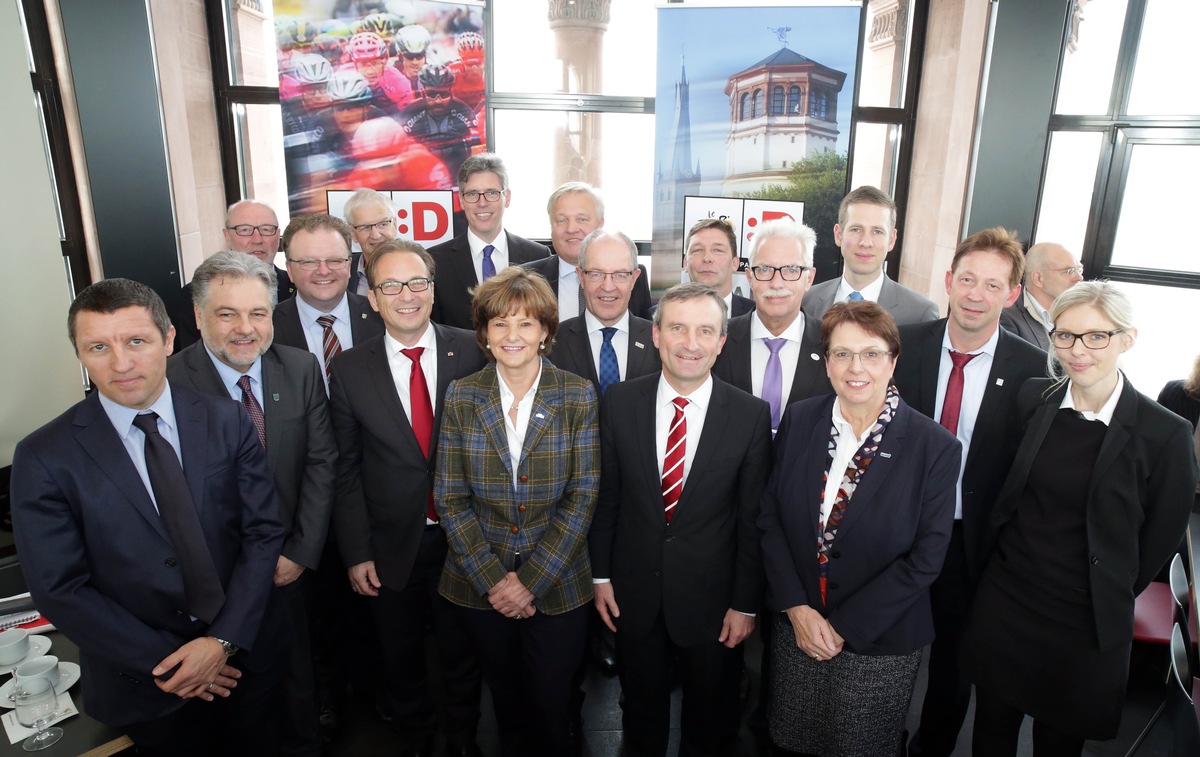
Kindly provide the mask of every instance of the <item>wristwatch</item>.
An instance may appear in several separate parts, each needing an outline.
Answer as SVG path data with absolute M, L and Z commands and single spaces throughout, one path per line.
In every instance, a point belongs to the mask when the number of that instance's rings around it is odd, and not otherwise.
M 230 657 L 236 654 L 240 648 L 231 642 L 216 637 L 212 637 L 222 646 L 225 656 Z

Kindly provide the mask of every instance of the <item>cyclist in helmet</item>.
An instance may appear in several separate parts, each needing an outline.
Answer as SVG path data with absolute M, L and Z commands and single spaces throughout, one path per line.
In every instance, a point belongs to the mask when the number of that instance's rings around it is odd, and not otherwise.
M 355 133 L 349 148 L 355 164 L 340 183 L 345 188 L 414 189 L 449 189 L 452 185 L 451 175 L 444 162 L 406 134 L 401 126 L 389 118 L 377 118 L 363 123 Z
M 427 53 L 432 39 L 429 31 L 423 26 L 416 24 L 411 24 L 402 28 L 396 33 L 395 40 L 398 56 L 396 66 L 407 78 L 414 91 L 418 93 L 422 85 L 418 76 L 427 61 Z
M 422 84 L 421 97 L 402 113 L 401 121 L 406 132 L 443 160 L 452 175 L 457 175 L 458 168 L 470 153 L 470 146 L 479 142 L 471 136 L 474 123 L 470 110 L 465 104 L 453 98 L 455 75 L 450 68 L 440 65 L 428 65 L 418 74 Z
M 358 128 L 365 122 L 376 118 L 387 117 L 387 114 L 372 104 L 373 97 L 371 88 L 363 76 L 353 69 L 344 69 L 334 73 L 329 80 L 327 88 L 335 130 L 326 145 L 333 158 L 333 170 L 337 172 L 347 170 L 353 162 L 349 145 Z
M 485 103 L 486 87 L 484 65 L 485 53 L 483 36 L 475 32 L 466 32 L 456 36 L 456 47 L 459 58 L 449 64 L 455 74 L 454 97 L 468 106 L 477 118 L 481 115 Z
M 389 114 L 398 114 L 400 110 L 413 101 L 413 90 L 407 79 L 392 67 L 388 66 L 388 44 L 378 35 L 371 32 L 361 32 L 350 38 L 346 51 L 354 69 L 364 77 L 371 89 L 374 104 Z

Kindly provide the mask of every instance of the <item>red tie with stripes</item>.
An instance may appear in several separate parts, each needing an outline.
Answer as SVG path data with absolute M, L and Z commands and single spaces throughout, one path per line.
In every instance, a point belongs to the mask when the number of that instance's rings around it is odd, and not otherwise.
M 426 378 L 420 360 L 425 348 L 418 348 L 401 349 L 400 352 L 412 362 L 409 387 L 410 391 L 411 424 L 421 450 L 428 460 L 429 457 L 434 419 L 431 400 Z M 427 503 L 426 518 L 437 523 L 439 519 L 434 506 L 433 495 L 431 490 Z
M 678 397 L 673 400 L 675 411 L 668 435 L 666 453 L 664 459 L 662 482 L 665 516 L 669 524 L 682 490 L 687 430 L 684 409 L 688 402 L 686 398 Z
M 317 322 L 323 329 L 322 345 L 325 370 L 328 378 L 330 369 L 330 361 L 342 351 L 342 347 L 338 338 L 332 327 L 336 319 L 331 315 L 323 315 L 317 318 Z

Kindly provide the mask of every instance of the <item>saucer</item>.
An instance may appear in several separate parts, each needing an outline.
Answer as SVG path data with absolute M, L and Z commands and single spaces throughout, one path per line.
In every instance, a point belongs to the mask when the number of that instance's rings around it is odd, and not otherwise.
M 67 691 L 73 685 L 79 681 L 81 673 L 80 666 L 76 663 L 65 661 L 59 661 L 60 680 L 55 687 L 56 693 L 60 695 Z M 12 709 L 15 705 L 12 696 L 12 691 L 15 679 L 9 679 L 0 688 L 0 707 Z
M 25 662 L 39 656 L 45 655 L 51 646 L 51 641 L 44 636 L 32 634 L 28 636 L 29 644 L 29 651 L 23 659 L 11 664 L 0 665 L 0 675 L 11 673 L 18 667 Z

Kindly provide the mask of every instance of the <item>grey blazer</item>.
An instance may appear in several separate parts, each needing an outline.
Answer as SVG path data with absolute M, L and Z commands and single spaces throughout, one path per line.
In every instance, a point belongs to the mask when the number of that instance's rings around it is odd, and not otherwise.
M 939 316 L 938 307 L 933 301 L 897 283 L 885 275 L 878 302 L 882 306 L 889 311 L 899 326 L 937 320 Z M 833 305 L 841 277 L 813 285 L 805 296 L 802 308 L 805 313 L 819 322 L 827 310 Z
M 1000 326 L 1046 351 L 1049 347 L 1049 335 L 1042 323 L 1027 308 L 1023 294 L 1014 305 L 1003 310 L 1000 319 Z

